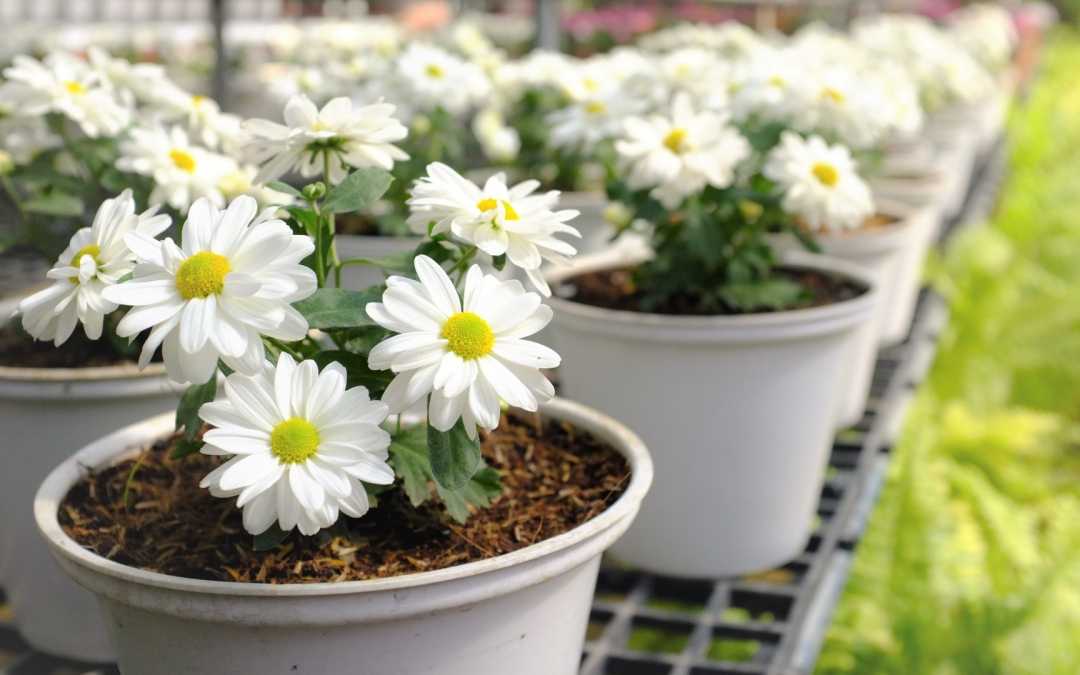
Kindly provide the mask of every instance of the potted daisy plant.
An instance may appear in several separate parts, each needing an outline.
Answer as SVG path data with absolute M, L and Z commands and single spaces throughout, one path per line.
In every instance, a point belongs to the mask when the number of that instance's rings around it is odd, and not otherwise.
M 100 623 L 94 620 L 94 600 L 60 575 L 36 535 L 31 510 L 33 491 L 48 470 L 78 447 L 114 429 L 175 406 L 178 393 L 159 362 L 136 367 L 138 349 L 117 338 L 118 306 L 103 297 L 104 288 L 130 274 L 137 263 L 123 242 L 126 234 L 158 235 L 171 224 L 171 216 L 200 196 L 222 205 L 227 197 L 247 193 L 275 202 L 283 196 L 251 185 L 254 168 L 239 164 L 224 153 L 235 139 L 236 120 L 220 112 L 214 101 L 188 93 L 169 79 L 159 65 L 129 63 L 93 48 L 83 57 L 57 51 L 40 60 L 17 55 L 0 80 L 0 198 L 13 216 L 17 241 L 55 262 L 42 288 L 15 299 L 20 317 L 10 321 L 10 309 L 0 326 L 0 419 L 20 440 L 0 461 L 0 486 L 4 506 L 0 522 L 0 581 L 16 614 L 15 624 L 24 639 L 42 652 L 88 661 L 104 661 L 113 657 Z
M 855 345 L 872 322 L 879 293 L 868 274 L 851 263 L 798 252 L 776 253 L 768 235 L 779 230 L 809 242 L 804 223 L 859 223 L 874 211 L 870 196 L 845 153 L 819 139 L 785 135 L 783 141 L 746 138 L 722 113 L 696 109 L 687 96 L 677 96 L 669 112 L 628 120 L 624 137 L 616 143 L 622 179 L 609 185 L 609 194 L 633 212 L 633 220 L 648 223 L 651 251 L 640 256 L 610 255 L 579 259 L 570 267 L 552 272 L 555 343 L 564 358 L 560 379 L 568 395 L 632 424 L 659 453 L 654 490 L 631 531 L 613 549 L 614 556 L 638 567 L 674 576 L 717 577 L 763 569 L 786 561 L 801 551 L 809 536 L 829 448 L 852 369 L 858 367 Z
M 554 246 L 573 212 L 550 211 L 553 201 L 518 190 L 486 192 L 446 166 L 434 165 L 412 191 L 411 218 L 428 221 L 428 234 L 411 255 L 387 262 L 385 283 L 359 292 L 328 283 L 348 261 L 334 258 L 334 214 L 362 212 L 386 193 L 392 175 L 374 166 L 351 171 L 333 185 L 332 170 L 354 148 L 289 133 L 269 152 L 267 135 L 255 140 L 267 161 L 329 167 L 319 181 L 303 186 L 288 210 L 258 208 L 254 198 L 239 196 L 222 209 L 201 198 L 188 211 L 177 241 L 137 231 L 122 238 L 137 262 L 132 276 L 106 284 L 101 297 L 128 310 L 115 331 L 122 337 L 143 336 L 143 362 L 160 348 L 167 374 L 188 384 L 177 410 L 105 436 L 59 466 L 41 486 L 34 506 L 39 526 L 65 573 L 99 597 L 123 672 L 258 673 L 276 671 L 491 674 L 507 671 L 567 675 L 576 672 L 601 553 L 630 526 L 651 479 L 651 465 L 641 441 L 614 421 L 577 404 L 552 399 L 554 388 L 541 370 L 560 365 L 559 354 L 528 339 L 552 319 L 543 282 L 534 292 L 475 263 L 485 243 L 501 237 L 510 253 L 495 258 L 539 264 L 540 250 Z M 341 128 L 355 128 L 370 110 L 333 121 Z

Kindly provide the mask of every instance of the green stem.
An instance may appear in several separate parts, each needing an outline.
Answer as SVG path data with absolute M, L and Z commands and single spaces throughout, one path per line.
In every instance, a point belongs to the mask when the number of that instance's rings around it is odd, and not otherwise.
M 328 264 L 333 267 L 335 286 L 341 288 L 341 265 L 336 248 L 336 231 L 335 214 L 332 212 L 327 215 L 326 222 L 326 233 L 330 238 L 329 250 L 331 258 Z M 331 185 L 330 178 L 330 167 L 331 159 L 330 150 L 324 151 L 324 182 L 327 186 L 328 191 Z M 319 228 L 321 233 L 323 228 Z M 323 264 L 327 264 L 326 260 Z
M 129 493 L 137 473 L 144 461 L 149 451 L 145 449 L 138 457 L 131 469 L 125 481 L 121 502 L 125 509 L 129 509 Z
M 448 276 L 458 274 L 456 281 L 460 285 L 468 265 L 472 260 L 476 253 L 478 247 L 474 245 L 466 249 L 462 256 L 449 271 Z
M 304 360 L 303 354 L 277 339 L 264 336 L 263 337 L 264 342 L 277 350 L 288 354 L 298 361 Z

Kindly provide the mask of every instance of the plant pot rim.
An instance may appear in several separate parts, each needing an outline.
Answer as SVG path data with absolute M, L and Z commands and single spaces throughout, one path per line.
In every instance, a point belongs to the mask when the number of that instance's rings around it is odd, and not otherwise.
M 610 444 L 627 460 L 631 471 L 630 483 L 616 502 L 594 518 L 562 534 L 506 554 L 442 569 L 384 578 L 357 581 L 275 584 L 202 580 L 146 571 L 109 560 L 84 548 L 65 533 L 57 518 L 59 506 L 71 487 L 86 474 L 88 469 L 108 466 L 142 449 L 148 443 L 173 429 L 173 414 L 166 413 L 119 430 L 84 447 L 53 470 L 38 489 L 34 502 L 34 511 L 37 527 L 56 555 L 80 568 L 115 580 L 167 591 L 247 598 L 295 598 L 337 596 L 362 593 L 395 592 L 478 576 L 535 561 L 594 538 L 635 515 L 652 482 L 653 464 L 644 443 L 624 425 L 590 408 L 564 399 L 554 399 L 541 406 L 541 413 L 578 425 Z
M 886 225 L 871 229 L 856 228 L 849 230 L 815 232 L 811 234 L 823 245 L 825 255 L 841 255 L 860 252 L 866 253 L 890 251 L 904 245 L 914 229 L 918 218 L 926 207 L 921 208 L 905 205 L 892 198 L 877 198 L 876 215 L 882 215 L 896 219 Z
M 728 315 L 673 315 L 604 308 L 553 296 L 550 303 L 555 312 L 555 321 L 570 321 L 580 328 L 608 333 L 615 332 L 621 336 L 689 342 L 723 342 L 750 343 L 762 340 L 790 339 L 831 333 L 869 316 L 880 296 L 880 290 L 870 275 L 856 264 L 826 256 L 799 251 L 787 251 L 782 253 L 782 264 L 841 275 L 864 286 L 866 290 L 856 297 L 820 306 L 779 311 Z M 644 259 L 643 254 L 615 251 L 581 258 L 569 265 L 554 269 L 546 275 L 554 289 L 570 277 L 583 273 L 639 263 Z
M 165 364 L 158 362 L 149 364 L 141 371 L 134 362 L 124 362 L 113 365 L 67 368 L 0 366 L 0 398 L 67 398 L 74 394 L 109 396 L 119 387 L 126 389 L 119 395 L 130 395 L 131 384 L 140 389 L 148 385 L 154 388 L 158 381 L 166 378 Z M 15 319 L 9 312 L 0 323 L 5 325 Z M 12 299 L 16 306 L 21 296 Z

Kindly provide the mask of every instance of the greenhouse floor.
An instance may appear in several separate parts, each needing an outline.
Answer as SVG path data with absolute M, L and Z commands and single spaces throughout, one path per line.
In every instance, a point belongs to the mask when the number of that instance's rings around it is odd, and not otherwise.
M 582 659 L 581 675 L 793 675 L 811 672 L 850 569 L 853 553 L 878 495 L 893 442 L 908 403 L 931 364 L 942 327 L 949 317 L 942 298 L 926 289 L 922 295 L 907 341 L 879 353 L 869 407 L 861 423 L 837 436 L 818 510 L 819 524 L 804 553 L 781 568 L 734 580 L 698 581 L 666 578 L 605 566 L 601 572 Z M 0 675 L 103 675 L 117 673 L 116 667 L 73 663 L 34 652 L 17 635 L 8 609 L 0 604 Z M 1003 140 L 979 164 L 962 213 L 945 229 L 946 236 L 956 228 L 982 221 L 993 207 L 1004 173 L 1006 148 Z

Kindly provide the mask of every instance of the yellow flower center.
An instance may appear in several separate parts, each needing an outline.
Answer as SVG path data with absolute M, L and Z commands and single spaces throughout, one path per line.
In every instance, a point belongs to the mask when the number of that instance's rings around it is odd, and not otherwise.
M 607 109 L 605 104 L 600 101 L 590 101 L 585 104 L 584 108 L 586 112 L 593 115 L 597 115 L 605 113 Z
M 271 452 L 278 459 L 281 464 L 296 464 L 303 463 L 317 453 L 320 441 L 319 433 L 315 426 L 307 420 L 297 417 L 293 417 L 276 425 L 271 432 L 270 439 Z
M 769 78 L 768 83 L 772 86 L 779 88 L 783 88 L 786 87 L 786 80 L 782 77 L 778 75 L 774 75 Z
M 64 81 L 64 87 L 70 94 L 77 95 L 84 95 L 87 91 L 86 87 L 81 83 L 73 80 Z
M 193 95 L 191 98 L 192 106 L 199 109 L 206 100 L 206 96 L 200 95 Z
M 834 187 L 837 183 L 839 178 L 839 174 L 836 168 L 830 164 L 820 162 L 813 165 L 812 172 L 815 178 L 821 183 L 829 187 Z
M 662 142 L 665 147 L 675 154 L 679 154 L 686 150 L 686 141 L 687 133 L 686 129 L 680 128 L 674 128 L 666 135 Z
M 477 204 L 477 208 L 482 211 L 489 211 L 497 208 L 499 201 L 493 198 L 487 198 L 480 200 Z M 507 220 L 519 220 L 519 216 L 516 211 L 508 201 L 501 200 L 504 210 L 504 218 Z
M 225 278 L 231 269 L 228 259 L 218 254 L 204 250 L 190 257 L 182 263 L 177 271 L 175 283 L 180 295 L 186 300 L 205 297 L 222 293 Z
M 79 269 L 82 258 L 88 255 L 92 257 L 96 263 L 100 265 L 96 257 L 100 254 L 100 247 L 95 244 L 90 244 L 78 250 L 72 258 L 70 265 L 77 269 Z M 68 278 L 74 284 L 80 283 L 78 275 Z
M 491 327 L 485 319 L 472 312 L 458 312 L 450 317 L 443 325 L 440 336 L 448 341 L 448 348 L 463 359 L 468 360 L 478 359 L 490 353 L 494 345 L 495 337 Z
M 188 173 L 194 173 L 196 166 L 195 158 L 189 153 L 183 150 L 177 149 L 170 150 L 169 156 L 176 167 Z
M 822 92 L 822 98 L 830 100 L 837 104 L 843 104 L 847 98 L 841 91 L 831 87 L 825 87 Z
M 426 74 L 430 77 L 437 79 L 440 79 L 444 77 L 445 73 L 444 69 L 440 66 L 436 64 L 428 64 L 425 69 Z
M 590 77 L 584 78 L 582 83 L 585 90 L 590 93 L 594 93 L 598 91 L 600 87 L 594 78 Z

